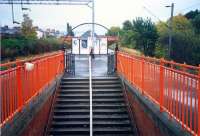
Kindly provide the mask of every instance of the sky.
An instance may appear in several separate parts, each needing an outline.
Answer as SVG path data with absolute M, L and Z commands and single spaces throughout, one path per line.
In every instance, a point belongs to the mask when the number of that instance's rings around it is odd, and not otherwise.
M 169 18 L 170 14 L 170 8 L 164 7 L 171 4 L 172 2 L 175 3 L 174 16 L 180 13 L 184 14 L 191 10 L 200 9 L 200 0 L 95 0 L 95 22 L 103 25 L 109 28 L 112 26 L 122 26 L 122 23 L 126 20 L 132 20 L 138 17 L 151 18 L 153 22 L 158 22 L 159 19 L 164 21 Z M 15 20 L 22 23 L 22 17 L 23 13 L 28 13 L 31 19 L 33 19 L 33 25 L 41 27 L 39 28 L 45 29 L 49 28 L 59 30 L 65 32 L 66 30 L 66 24 L 67 22 L 74 27 L 80 23 L 91 22 L 92 12 L 90 8 L 86 6 L 64 5 L 58 5 L 54 6 L 46 5 L 27 5 L 23 6 L 31 9 L 31 11 L 22 11 L 20 5 L 14 5 Z M 2 26 L 5 25 L 13 26 L 12 22 L 11 9 L 11 5 L 0 5 L 0 23 Z M 91 28 L 90 26 L 83 26 L 76 29 L 75 33 L 78 35 Z M 106 32 L 103 28 L 96 26 L 95 27 L 96 32 L 102 34 Z

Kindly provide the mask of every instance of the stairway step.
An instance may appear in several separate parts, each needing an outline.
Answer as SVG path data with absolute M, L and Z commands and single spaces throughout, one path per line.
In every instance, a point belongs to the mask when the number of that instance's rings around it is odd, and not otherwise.
M 103 93 L 93 93 L 93 97 L 123 97 L 123 93 L 105 93 L 107 94 Z M 62 97 L 64 98 L 67 97 L 65 98 L 70 97 L 89 97 L 89 93 L 77 94 L 79 93 L 69 93 L 71 94 L 67 93 L 69 94 L 58 94 L 58 97 Z
M 94 113 L 93 118 L 93 120 L 96 121 L 105 121 L 103 120 L 107 121 L 111 120 L 112 121 L 117 120 L 122 121 L 120 120 L 125 120 L 129 119 L 129 118 L 128 114 L 124 114 L 120 115 L 116 114 L 111 115 L 113 114 L 109 115 L 95 115 Z
M 89 121 L 90 117 L 89 118 L 89 114 L 87 115 L 55 115 L 53 116 L 53 120 L 58 122 L 61 121 Z
M 60 88 L 63 89 L 89 89 L 89 84 L 87 85 L 60 85 Z
M 63 94 L 88 94 L 89 96 L 89 89 L 63 89 L 58 93 L 62 95 Z
M 130 121 L 128 120 L 124 120 L 122 121 L 93 121 L 93 125 L 96 126 L 102 126 L 100 125 L 105 126 L 103 125 L 107 126 L 107 125 L 112 127 L 117 125 L 118 126 L 122 125 L 120 126 L 127 126 L 125 127 L 130 126 Z
M 89 132 L 89 128 L 85 128 L 81 127 L 77 128 L 78 127 L 74 128 L 51 128 L 50 130 L 50 134 L 57 135 L 65 135 L 63 134 L 67 135 L 71 134 L 70 135 L 74 134 L 72 135 L 76 134 L 80 134 L 79 135 L 81 134 L 84 135 L 85 134 L 89 134 L 90 130 Z
M 64 103 L 62 104 L 73 104 L 71 103 L 76 104 L 89 103 L 89 99 L 60 99 L 62 98 L 58 99 L 57 98 L 56 103 L 60 104 Z
M 71 78 L 65 77 L 61 79 L 60 90 L 58 93 L 53 113 L 52 122 L 49 132 L 50 135 L 54 135 L 59 136 L 57 135 L 82 136 L 89 136 L 90 132 L 89 126 L 90 120 L 90 114 L 89 91 L 89 78 Z M 133 135 L 132 127 L 123 96 L 123 92 L 122 90 L 120 81 L 118 77 L 99 77 L 92 79 L 93 85 L 93 136 L 129 136 Z
M 88 104 L 84 105 L 83 104 L 79 105 L 69 105 L 61 104 L 57 104 L 56 106 L 55 104 L 55 109 L 73 109 L 71 110 L 76 109 L 89 109 L 90 108 Z
M 106 96 L 104 97 L 111 96 L 123 96 L 123 93 L 116 93 L 118 94 L 114 93 L 101 93 L 97 94 L 93 93 L 93 96 Z
M 101 127 L 99 128 L 93 128 L 93 133 L 96 134 L 131 134 L 132 132 L 132 131 L 131 127 L 112 127 L 114 128 L 108 127 Z
M 74 128 L 75 127 L 85 127 L 83 128 L 88 127 L 89 127 L 89 121 L 63 121 L 57 122 L 53 121 L 52 124 L 52 128 L 67 128 L 65 127 L 69 128 L 73 128 L 72 127 Z
M 119 80 L 119 78 L 117 77 L 112 77 L 108 76 L 110 77 L 95 77 L 91 80 L 94 81 L 101 81 L 104 80 L 102 81 L 115 80 Z M 90 79 L 88 78 L 66 78 L 64 77 L 63 76 L 62 81 L 86 81 Z
M 110 99 L 112 98 L 108 99 L 104 99 L 100 98 L 99 99 L 95 98 L 97 99 L 93 99 L 94 104 L 97 103 L 95 104 L 100 103 L 124 103 L 124 99 L 120 98 L 114 98 Z
M 87 85 L 60 85 L 60 88 L 63 89 L 89 89 L 89 84 Z M 110 88 L 121 88 L 121 85 L 119 84 L 108 84 L 104 85 L 94 85 L 91 87 L 95 89 L 96 87 L 96 89 L 101 88 L 107 88 L 105 89 Z
M 100 95 L 93 94 L 93 99 L 102 99 L 106 98 L 104 99 L 112 98 L 110 99 L 115 98 L 123 98 L 123 95 L 117 94 L 115 95 L 111 94 L 113 95 L 102 94 L 98 94 Z
M 117 114 L 121 115 L 124 114 L 128 114 L 126 110 L 127 109 L 102 109 L 104 110 L 100 109 L 93 109 L 93 114 L 96 115 L 112 115 Z
M 62 109 L 63 110 L 58 109 L 60 110 L 56 109 L 54 111 L 54 115 L 89 115 L 89 110 L 87 109 L 76 109 L 70 110 L 72 109 L 68 110 Z
M 92 134 L 95 136 L 133 136 L 133 134 Z
M 70 94 L 58 94 L 58 97 L 80 97 L 89 96 L 89 93 L 85 94 L 80 94 L 74 93 L 76 94 L 72 93 Z
M 87 95 L 58 95 L 58 99 L 89 99 L 89 94 L 85 94 Z
M 89 80 L 87 81 L 63 81 L 62 80 L 61 85 L 85 85 L 89 84 Z M 93 86 L 94 85 L 98 85 L 113 84 L 120 84 L 120 81 L 119 80 L 115 80 L 103 81 L 105 80 L 99 81 L 94 81 L 96 80 L 92 81 Z
M 122 93 L 122 90 L 120 88 L 116 88 L 114 89 L 110 88 L 108 89 L 94 89 L 92 90 L 94 94 L 103 94 L 101 93 L 105 94 L 114 93 L 119 94 L 117 93 Z
M 61 80 L 61 82 L 64 81 L 70 81 L 68 82 L 72 81 L 76 82 L 77 81 L 89 81 L 89 78 L 67 78 L 63 77 Z

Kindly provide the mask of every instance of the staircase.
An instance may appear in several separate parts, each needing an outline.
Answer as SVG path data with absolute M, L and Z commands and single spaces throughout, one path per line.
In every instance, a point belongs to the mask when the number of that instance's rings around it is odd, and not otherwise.
M 117 77 L 101 77 L 103 78 L 98 77 L 98 78 L 93 79 L 93 136 L 131 136 L 135 135 L 131 124 L 124 100 L 120 82 Z M 53 118 L 49 132 L 49 135 L 59 135 L 80 136 L 89 136 L 90 129 L 89 128 L 89 108 L 90 110 L 89 103 L 89 79 L 83 78 L 82 79 L 78 78 L 63 78 L 61 82 L 60 88 L 61 88 L 58 94 L 54 108 Z

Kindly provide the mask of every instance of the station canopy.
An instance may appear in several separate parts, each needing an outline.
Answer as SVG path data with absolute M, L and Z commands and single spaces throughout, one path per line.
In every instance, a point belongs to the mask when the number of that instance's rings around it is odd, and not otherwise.
M 38 5 L 87 5 L 93 0 L 0 0 L 0 4 L 26 4 L 30 5 L 28 4 L 35 5 L 33 4 Z

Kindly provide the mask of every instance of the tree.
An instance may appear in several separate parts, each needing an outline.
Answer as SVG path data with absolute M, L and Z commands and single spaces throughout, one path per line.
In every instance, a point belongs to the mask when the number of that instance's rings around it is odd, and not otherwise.
M 122 29 L 126 31 L 128 30 L 132 30 L 132 25 L 131 21 L 127 20 L 123 23 L 123 28 Z
M 200 14 L 200 12 L 197 8 L 195 11 L 191 11 L 185 14 L 185 17 L 190 20 L 190 19 L 194 19 L 196 16 Z
M 34 22 L 29 18 L 28 14 L 24 14 L 23 16 L 24 20 L 23 20 L 21 28 L 22 27 L 21 29 L 22 33 L 23 36 L 29 39 L 29 38 L 32 39 L 36 39 L 37 38 L 37 34 L 35 28 L 35 26 L 34 28 L 32 23 Z
M 69 23 L 67 23 L 67 36 L 74 36 L 74 32 L 72 30 L 72 26 L 69 25 Z
M 133 20 L 133 30 L 134 30 L 136 34 L 135 33 L 136 49 L 142 50 L 141 51 L 146 55 L 152 56 L 154 55 L 155 45 L 155 44 L 157 40 L 158 36 L 155 24 L 149 19 L 137 18 L 135 19 L 137 20 Z
M 194 27 L 196 33 L 199 34 L 200 34 L 200 13 L 196 16 L 195 17 L 192 21 L 192 23 Z
M 188 63 L 189 64 L 198 65 L 196 64 L 200 63 L 200 54 L 199 56 L 200 48 L 200 37 L 194 33 L 194 28 L 192 25 L 191 21 L 189 20 L 184 16 L 180 14 L 181 15 L 178 15 L 173 18 L 172 29 L 172 36 L 171 55 L 171 59 L 175 61 L 183 63 L 184 62 Z M 168 20 L 165 24 L 165 22 L 160 22 L 157 24 L 157 28 L 159 36 L 156 46 L 156 48 L 155 55 L 159 57 L 165 57 L 166 52 L 168 47 L 168 35 L 169 30 L 166 24 L 168 23 Z
M 121 31 L 120 27 L 114 27 L 114 26 L 110 28 L 106 34 L 108 36 L 119 36 L 121 32 Z

